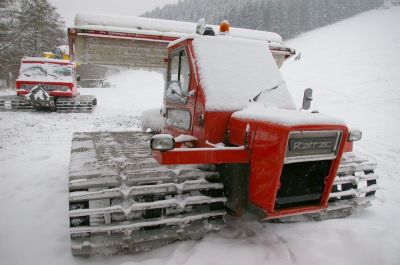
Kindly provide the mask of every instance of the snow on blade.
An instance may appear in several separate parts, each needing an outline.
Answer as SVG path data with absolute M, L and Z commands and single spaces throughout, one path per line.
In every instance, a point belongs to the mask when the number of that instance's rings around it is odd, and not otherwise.
M 79 28 L 89 26 L 92 30 L 99 26 L 99 29 L 106 30 L 106 26 L 114 30 L 126 32 L 126 29 L 145 31 L 153 31 L 153 34 L 162 33 L 169 33 L 170 36 L 176 36 L 180 37 L 184 34 L 196 34 L 196 23 L 185 22 L 141 17 L 112 15 L 91 13 L 78 13 L 75 18 L 75 26 Z M 282 39 L 280 35 L 272 32 L 261 31 L 238 28 L 231 28 L 231 35 L 235 37 L 244 38 L 267 41 L 278 44 L 282 44 Z M 213 26 L 215 32 L 219 32 L 219 26 Z

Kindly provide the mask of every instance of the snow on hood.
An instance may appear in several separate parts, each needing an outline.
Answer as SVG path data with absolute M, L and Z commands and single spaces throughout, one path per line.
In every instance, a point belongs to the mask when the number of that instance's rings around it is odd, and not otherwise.
M 243 110 L 233 113 L 232 117 L 240 119 L 250 119 L 260 121 L 273 123 L 282 125 L 286 126 L 309 125 L 347 125 L 344 121 L 333 117 L 318 113 L 309 113 L 311 112 L 292 110 L 275 108 L 273 107 L 265 107 L 263 103 L 257 102 L 250 102 Z
M 200 80 L 206 96 L 206 110 L 213 111 L 233 111 L 242 109 L 247 106 L 248 101 L 258 95 L 262 90 L 269 90 L 265 92 L 258 99 L 267 105 L 275 105 L 280 108 L 295 109 L 295 105 L 292 99 L 270 50 L 267 42 L 233 38 L 229 36 L 212 37 L 210 36 L 199 36 L 194 38 L 193 45 L 196 55 Z M 269 91 L 276 86 L 280 87 Z

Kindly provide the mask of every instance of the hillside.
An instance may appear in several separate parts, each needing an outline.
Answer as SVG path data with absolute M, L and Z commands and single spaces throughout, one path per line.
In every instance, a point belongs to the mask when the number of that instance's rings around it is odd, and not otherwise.
M 210 0 L 184 0 L 174 4 L 170 4 L 144 14 L 145 17 L 150 17 L 174 20 L 195 22 L 204 17 L 209 24 L 214 24 L 218 25 L 224 20 L 228 20 L 233 26 L 237 27 L 277 32 L 285 39 L 295 36 L 302 32 L 304 32 L 350 17 L 354 15 L 381 6 L 384 0 L 354 0 L 350 1 L 336 0 L 317 1 L 315 0 Z

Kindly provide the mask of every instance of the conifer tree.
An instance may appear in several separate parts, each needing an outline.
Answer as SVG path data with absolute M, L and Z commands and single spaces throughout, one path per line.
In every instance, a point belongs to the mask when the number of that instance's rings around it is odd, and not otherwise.
M 65 26 L 55 8 L 46 0 L 0 0 L 0 79 L 6 80 L 9 86 L 13 85 L 14 80 L 18 74 L 21 58 L 25 56 L 41 56 L 43 52 L 53 50 L 56 46 L 61 45 L 66 43 L 66 37 Z

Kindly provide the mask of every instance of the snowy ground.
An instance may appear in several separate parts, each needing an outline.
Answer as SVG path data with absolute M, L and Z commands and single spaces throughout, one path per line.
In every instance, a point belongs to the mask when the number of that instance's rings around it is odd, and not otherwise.
M 0 264 L 10 265 L 19 264 L 122 264 L 126 265 L 185 264 L 333 264 L 381 264 L 400 264 L 400 229 L 398 225 L 400 218 L 400 137 L 400 91 L 400 7 L 387 10 L 374 10 L 309 33 L 287 42 L 303 54 L 300 62 L 290 60 L 283 68 L 284 75 L 297 103 L 300 104 L 303 88 L 312 87 L 315 91 L 313 107 L 325 113 L 345 118 L 350 126 L 362 128 L 365 137 L 356 147 L 377 161 L 380 166 L 378 172 L 382 177 L 379 183 L 382 187 L 372 208 L 350 218 L 317 222 L 282 224 L 258 223 L 248 219 L 235 220 L 229 219 L 229 226 L 220 233 L 210 235 L 198 242 L 181 242 L 147 253 L 132 256 L 114 257 L 93 257 L 86 259 L 72 257 L 69 251 L 67 181 L 71 135 L 75 131 L 114 130 L 138 130 L 138 115 L 145 109 L 160 106 L 162 101 L 163 75 L 153 72 L 131 72 L 118 75 L 112 81 L 118 84 L 117 89 L 81 89 L 82 94 L 94 94 L 98 97 L 99 105 L 93 114 L 0 113 Z

